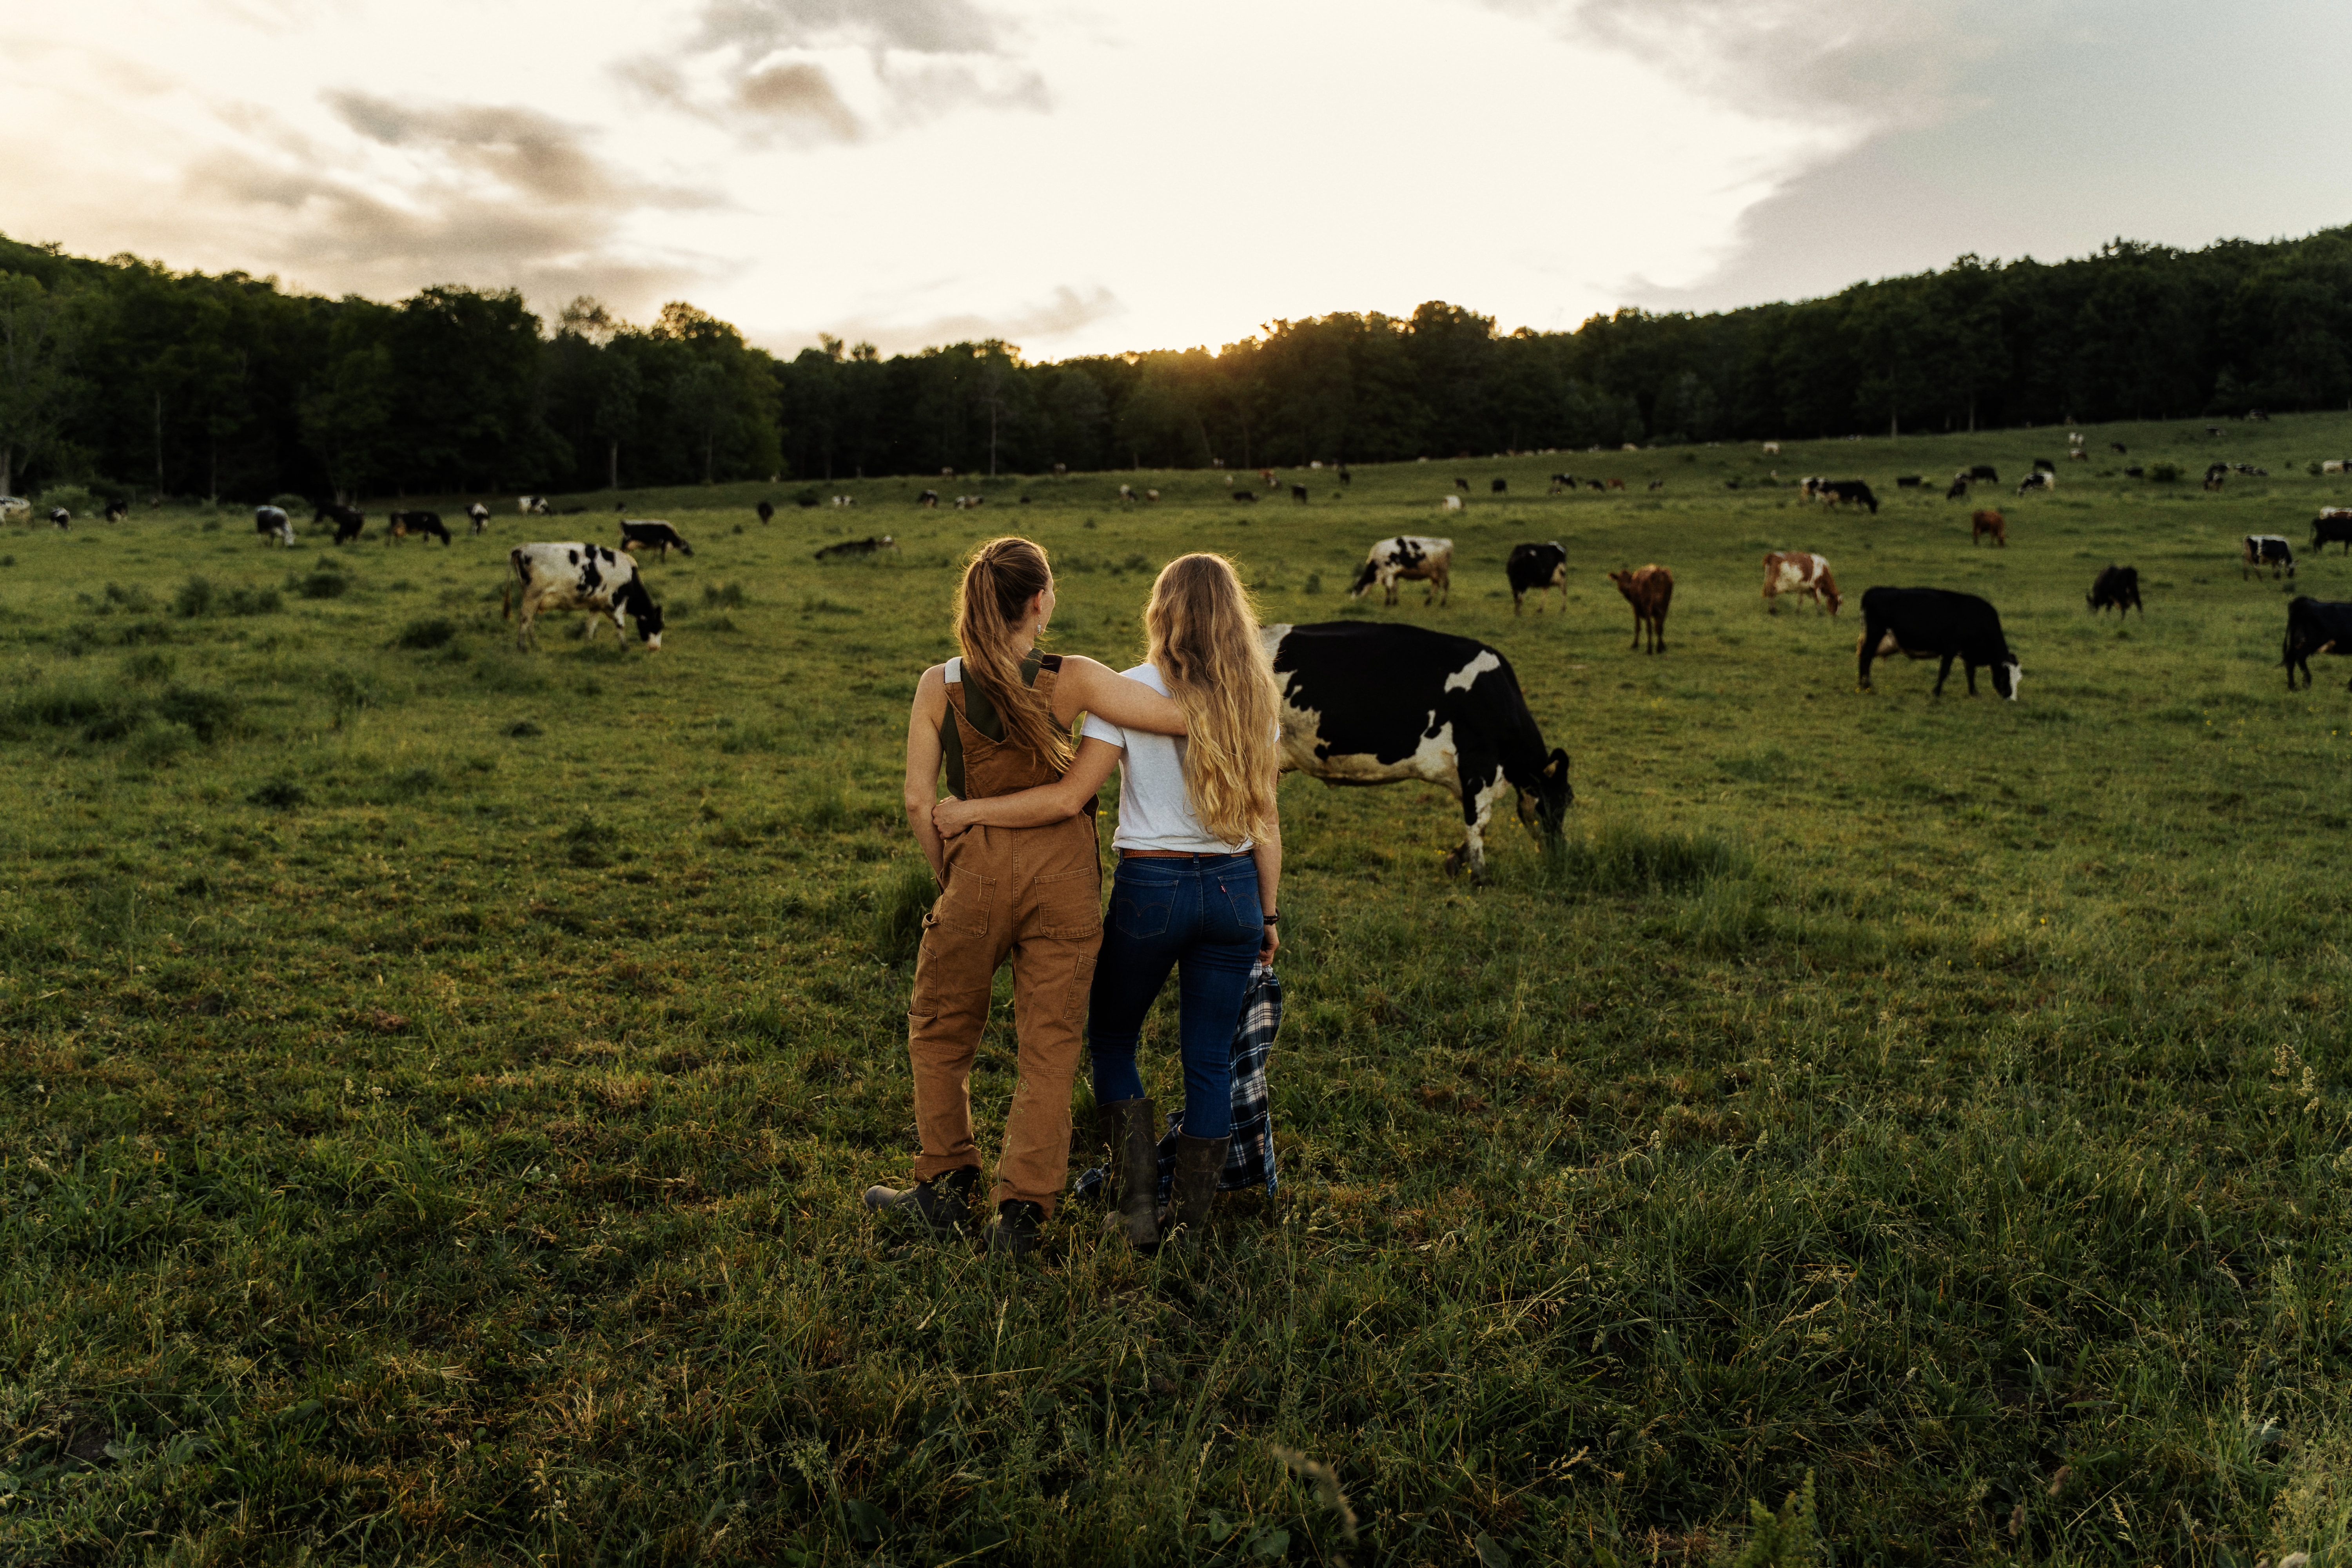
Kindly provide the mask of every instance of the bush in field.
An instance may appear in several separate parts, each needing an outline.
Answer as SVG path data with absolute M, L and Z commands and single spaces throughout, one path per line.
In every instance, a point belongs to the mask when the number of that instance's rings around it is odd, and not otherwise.
M 445 647 L 457 637 L 458 629 L 456 624 L 446 618 L 435 617 L 412 621 L 403 627 L 395 638 L 395 646 L 405 649 L 428 650 Z
M 278 590 L 235 584 L 217 589 L 207 578 L 193 575 L 184 581 L 173 597 L 173 610 L 184 618 L 194 618 L 215 614 L 236 616 L 247 616 L 277 613 L 283 607 Z
M 2151 483 L 2170 484 L 2179 482 L 2183 477 L 2183 470 L 2179 464 L 2168 460 L 2149 465 L 2147 470 L 2147 477 Z

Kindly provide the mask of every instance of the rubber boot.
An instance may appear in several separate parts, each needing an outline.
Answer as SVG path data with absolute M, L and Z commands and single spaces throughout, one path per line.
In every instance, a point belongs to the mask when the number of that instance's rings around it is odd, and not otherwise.
M 991 1226 L 988 1237 L 988 1251 L 992 1257 L 1008 1257 L 1016 1261 L 1025 1258 L 1036 1248 L 1045 1220 L 1043 1205 L 1032 1201 L 1007 1198 L 999 1205 L 999 1218 Z
M 1109 1148 L 1107 1191 L 1114 1214 L 1106 1221 L 1106 1231 L 1121 1232 L 1135 1247 L 1149 1247 L 1159 1243 L 1158 1202 L 1158 1147 L 1152 1102 L 1146 1098 L 1108 1103 L 1097 1107 L 1098 1128 Z
M 1179 1133 L 1169 1204 L 1158 1219 L 1163 1237 L 1181 1230 L 1185 1234 L 1176 1238 L 1187 1246 L 1197 1246 L 1205 1234 L 1207 1218 L 1228 1153 L 1231 1138 L 1201 1139 Z
M 970 1226 L 972 1220 L 971 1202 L 977 1193 L 981 1173 L 978 1166 L 963 1166 L 917 1182 L 911 1188 L 901 1190 L 877 1185 L 867 1190 L 863 1198 L 867 1209 L 908 1214 L 934 1236 L 946 1237 Z

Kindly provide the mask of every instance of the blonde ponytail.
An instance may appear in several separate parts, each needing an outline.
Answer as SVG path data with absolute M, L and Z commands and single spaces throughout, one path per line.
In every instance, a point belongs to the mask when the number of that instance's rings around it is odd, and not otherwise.
M 1174 559 L 1159 574 L 1146 614 L 1149 658 L 1189 721 L 1182 763 L 1192 813 L 1211 837 L 1228 844 L 1263 837 L 1276 822 L 1276 730 L 1279 721 L 1279 694 L 1267 654 L 1261 642 L 1255 607 L 1230 561 L 1221 555 L 1199 552 Z
M 1025 607 L 1037 593 L 1051 586 L 1051 574 L 1044 550 L 1031 541 L 1009 536 L 982 543 L 971 554 L 955 598 L 955 631 L 963 658 L 966 680 L 979 687 L 1003 720 L 1007 742 L 1046 757 L 1057 770 L 1066 770 L 1073 754 L 1070 740 L 1042 697 L 1021 680 L 1020 664 L 1028 648 L 1018 645 L 1016 632 Z

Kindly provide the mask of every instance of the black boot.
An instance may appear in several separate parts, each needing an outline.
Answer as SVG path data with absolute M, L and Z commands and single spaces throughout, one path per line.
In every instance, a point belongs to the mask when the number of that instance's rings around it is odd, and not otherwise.
M 1155 1113 L 1150 1100 L 1147 1098 L 1107 1103 L 1097 1107 L 1098 1128 L 1109 1147 L 1107 1190 L 1114 1213 L 1105 1228 L 1123 1232 L 1131 1244 L 1141 1248 L 1156 1245 L 1160 1237 L 1157 1215 L 1158 1158 Z
M 971 1226 L 973 1201 L 982 1173 L 978 1166 L 963 1166 L 917 1182 L 911 1188 L 901 1190 L 877 1185 L 867 1190 L 863 1199 L 866 1208 L 881 1211 L 895 1211 L 908 1215 L 934 1235 L 944 1237 Z
M 1182 1239 L 1188 1245 L 1197 1245 L 1205 1235 L 1207 1218 L 1228 1153 L 1231 1136 L 1202 1140 L 1180 1132 L 1177 1142 L 1169 1205 L 1158 1218 L 1163 1237 L 1181 1228 L 1188 1232 Z
M 992 1256 L 1009 1257 L 1016 1261 L 1028 1256 L 1036 1247 L 1045 1215 L 1041 1205 L 1028 1200 L 1006 1199 L 999 1205 L 999 1217 L 991 1227 L 988 1236 L 988 1251 Z

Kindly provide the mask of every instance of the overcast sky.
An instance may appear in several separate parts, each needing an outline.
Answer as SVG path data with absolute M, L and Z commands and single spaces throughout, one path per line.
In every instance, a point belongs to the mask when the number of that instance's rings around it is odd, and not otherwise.
M 637 321 L 686 297 L 786 354 L 829 332 L 895 352 L 965 337 L 1003 336 L 1034 357 L 1234 342 L 1275 319 L 1450 300 L 1516 327 L 1564 328 L 1619 304 L 1700 310 L 1830 291 L 1856 279 L 1942 265 L 1962 251 L 2059 259 L 2119 236 L 2196 247 L 2221 237 L 2275 237 L 2352 220 L 2335 76 L 2352 37 L 2352 5 L 2172 0 L 655 0 L 624 5 L 521 0 L 18 0 L 0 15 L 0 233 L 97 256 L 128 250 L 179 268 L 274 273 L 294 288 L 395 298 L 433 281 L 520 287 L 545 315 L 586 292 Z

